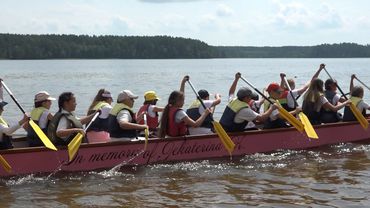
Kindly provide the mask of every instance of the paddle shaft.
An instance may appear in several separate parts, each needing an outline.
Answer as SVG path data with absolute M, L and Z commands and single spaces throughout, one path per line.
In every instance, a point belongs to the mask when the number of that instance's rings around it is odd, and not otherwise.
M 205 110 L 207 109 L 203 101 L 200 97 L 198 93 L 196 91 L 194 87 L 190 81 L 189 79 L 188 82 L 196 96 L 197 96 L 197 100 L 198 99 Z M 213 118 L 212 119 L 213 121 Z
M 274 104 L 273 102 L 260 91 L 256 88 L 243 77 L 239 77 L 245 82 L 259 94 L 272 105 Z
M 5 85 L 4 81 L 1 81 L 2 86 L 3 86 L 13 100 L 21 111 L 22 111 L 23 114 L 26 114 L 25 110 L 24 110 L 17 100 L 13 95 L 9 88 Z
M 359 82 L 366 88 L 369 90 L 370 90 L 369 86 L 368 86 L 363 82 L 356 77 L 354 78 Z
M 338 82 L 334 82 L 336 86 L 341 93 L 343 97 L 347 100 L 348 100 L 347 96 L 346 95 L 342 90 L 337 83 Z M 330 79 L 334 80 L 331 75 L 330 75 L 326 69 L 327 68 L 324 68 L 325 72 L 326 72 Z
M 295 107 L 298 107 L 299 106 L 297 101 L 295 97 L 294 98 L 293 93 L 287 80 L 286 77 L 283 78 L 285 83 L 286 84 L 291 96 L 292 96 L 292 99 L 293 97 Z
M 99 111 L 98 113 L 97 111 L 93 117 L 84 130 L 85 134 L 87 130 L 96 119 L 99 115 Z

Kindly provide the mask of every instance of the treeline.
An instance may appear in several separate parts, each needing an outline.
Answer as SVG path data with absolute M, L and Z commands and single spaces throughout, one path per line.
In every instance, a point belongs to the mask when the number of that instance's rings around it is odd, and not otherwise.
M 315 46 L 295 46 L 273 47 L 241 47 L 219 46 L 211 46 L 201 41 L 192 39 L 166 36 L 99 36 L 77 35 L 29 35 L 7 34 L 0 34 L 0 59 L 102 59 L 114 58 L 121 59 L 162 59 L 185 58 L 339 58 L 370 57 L 370 45 L 359 45 L 354 43 L 326 44 Z

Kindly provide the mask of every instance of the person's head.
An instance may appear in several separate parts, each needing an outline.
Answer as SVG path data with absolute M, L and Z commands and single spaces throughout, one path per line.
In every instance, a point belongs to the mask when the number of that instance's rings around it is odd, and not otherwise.
M 157 101 L 160 100 L 155 91 L 148 91 L 144 93 L 144 105 L 148 104 L 152 105 L 156 105 Z
M 302 106 L 304 110 L 307 106 L 313 106 L 316 111 L 319 111 L 321 106 L 321 104 L 319 101 L 324 91 L 324 83 L 321 79 L 317 78 L 316 78 L 312 80 L 308 90 L 306 92 L 304 96 L 303 106 Z
M 40 91 L 35 95 L 34 102 L 34 106 L 35 108 L 42 107 L 47 108 L 45 109 L 50 109 L 51 105 L 53 100 L 57 100 L 56 99 L 50 96 L 48 92 L 44 91 Z
M 76 100 L 76 99 L 73 93 L 71 92 L 64 92 L 59 96 L 58 101 L 59 112 L 63 111 L 61 110 L 63 109 L 69 112 L 71 112 L 75 111 L 76 105 L 77 107 Z
M 287 81 L 292 91 L 293 90 L 295 89 L 295 83 L 294 79 L 290 78 L 291 79 L 287 79 Z
M 0 101 L 0 116 L 4 110 L 4 106 L 8 104 L 8 103 L 4 101 Z
M 117 99 L 117 103 L 122 103 L 126 105 L 131 108 L 135 105 L 134 104 L 135 100 L 139 97 L 138 96 L 134 94 L 129 90 L 124 90 L 120 92 Z
M 199 97 L 203 100 L 209 100 L 209 96 L 210 96 L 207 90 L 202 89 L 198 91 L 198 93 Z
M 99 90 L 95 97 L 93 102 L 97 102 L 104 101 L 110 104 L 113 102 L 113 98 L 110 92 L 110 91 L 107 90 L 103 88 Z
M 269 94 L 271 98 L 275 99 L 279 99 L 281 97 L 283 90 L 280 86 L 280 85 L 276 83 L 273 83 L 269 84 L 266 90 Z
M 355 86 L 352 88 L 351 95 L 351 96 L 356 97 L 363 98 L 364 94 L 364 90 L 363 87 L 359 86 Z
M 308 90 L 309 91 L 317 92 L 319 93 L 323 93 L 324 91 L 324 83 L 321 79 L 317 78 L 316 78 L 314 79 L 313 79 Z
M 171 105 L 172 106 L 181 108 L 184 104 L 184 93 L 183 93 L 179 91 L 173 91 L 170 95 L 168 101 L 168 105 Z
M 242 87 L 238 90 L 237 95 L 238 100 L 248 103 L 251 99 L 257 96 L 258 97 L 254 92 L 253 94 L 253 91 L 247 87 Z
M 325 82 L 325 90 L 330 91 L 335 91 L 337 90 L 337 86 L 336 82 L 337 84 L 336 80 L 331 79 L 327 79 Z

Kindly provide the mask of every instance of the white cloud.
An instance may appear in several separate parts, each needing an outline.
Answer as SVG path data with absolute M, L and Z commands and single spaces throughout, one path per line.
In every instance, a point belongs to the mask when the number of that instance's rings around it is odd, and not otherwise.
M 219 17 L 227 17 L 233 15 L 234 11 L 228 6 L 224 4 L 219 4 L 218 7 L 217 12 L 216 12 Z

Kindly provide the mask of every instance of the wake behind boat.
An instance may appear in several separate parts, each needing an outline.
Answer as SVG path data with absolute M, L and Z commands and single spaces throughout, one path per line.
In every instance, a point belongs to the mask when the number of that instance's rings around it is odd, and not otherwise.
M 64 148 L 59 148 L 58 151 L 53 151 L 44 147 L 22 147 L 25 143 L 24 138 L 17 139 L 14 143 L 18 148 L 0 151 L 0 153 L 9 163 L 12 167 L 12 171 L 7 173 L 4 169 L 0 169 L 0 177 L 30 174 L 47 173 L 61 171 L 65 172 L 82 171 L 87 171 L 99 169 L 108 169 L 120 165 L 124 166 L 143 165 L 184 161 L 190 161 L 216 158 L 229 157 L 229 154 L 220 141 L 217 134 L 209 134 L 211 135 L 187 136 L 177 137 L 162 139 L 154 138 L 149 140 L 146 150 L 144 152 L 144 140 L 139 139 L 130 141 L 116 141 L 104 143 L 82 144 L 75 158 L 70 162 L 68 162 L 68 151 Z M 289 128 L 268 130 L 258 130 L 236 133 L 230 133 L 231 138 L 235 144 L 235 148 L 231 156 L 242 156 L 250 154 L 271 152 L 279 150 L 289 150 L 306 149 L 341 143 L 365 141 L 370 139 L 370 132 L 362 129 L 358 122 L 341 122 L 339 123 L 327 124 L 315 126 L 316 131 L 320 139 L 310 139 L 303 133 L 297 131 L 293 128 Z

